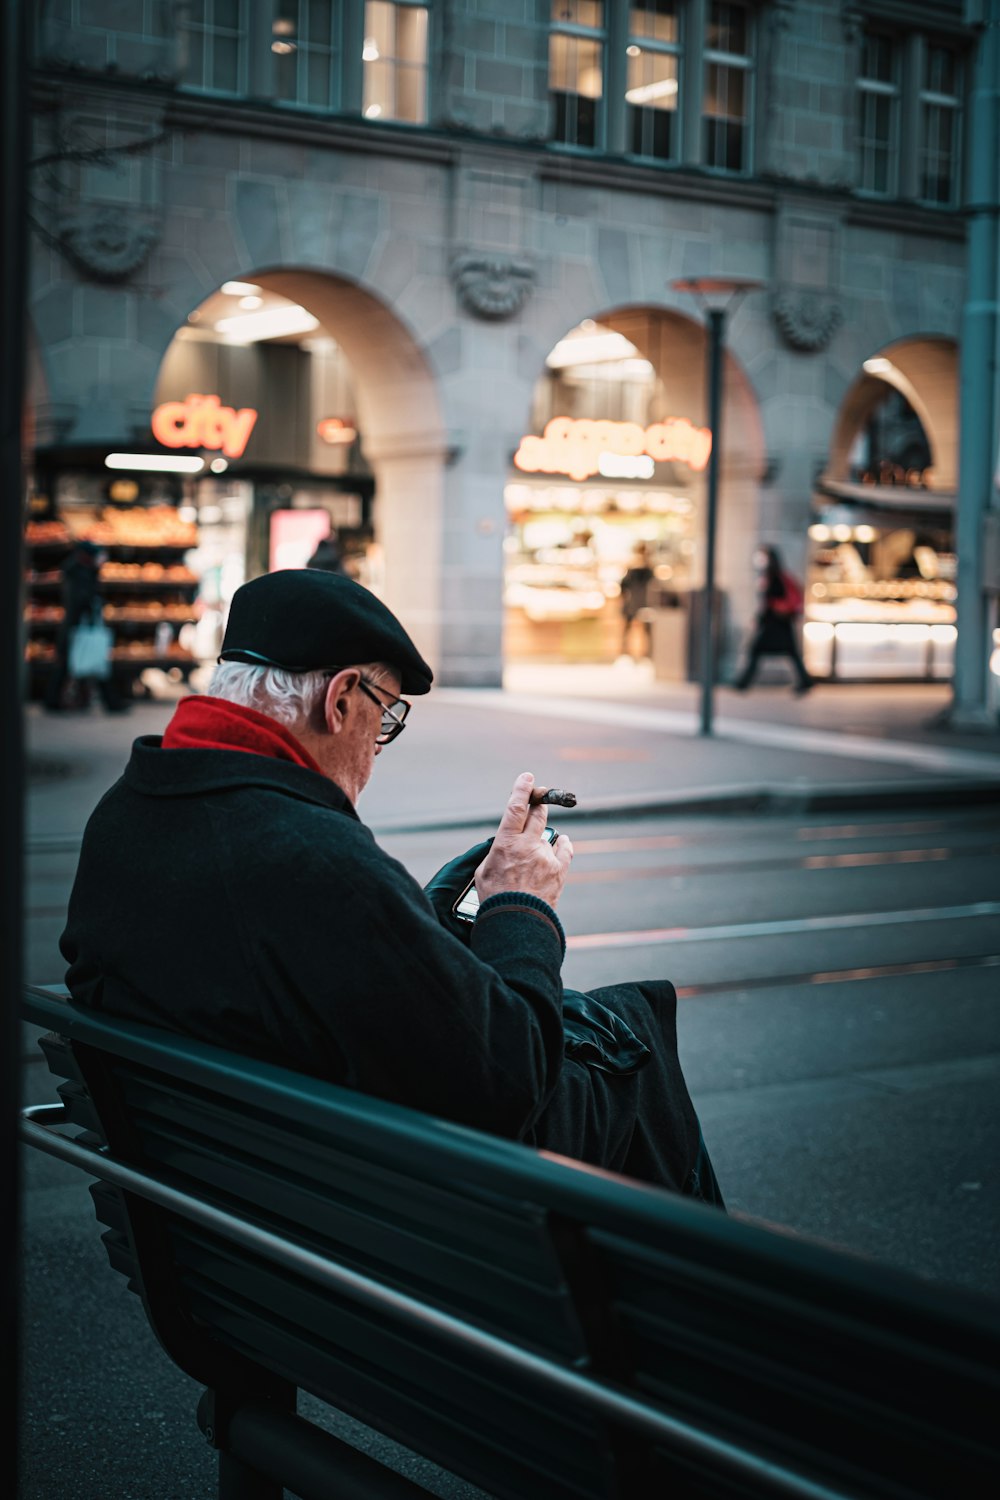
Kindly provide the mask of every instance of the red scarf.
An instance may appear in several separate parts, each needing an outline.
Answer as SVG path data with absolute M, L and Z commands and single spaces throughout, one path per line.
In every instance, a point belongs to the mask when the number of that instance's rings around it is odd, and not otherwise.
M 213 696 L 193 695 L 180 700 L 162 739 L 163 749 L 213 749 L 236 750 L 295 763 L 320 775 L 324 774 L 319 766 L 292 732 L 272 718 L 255 710 Z

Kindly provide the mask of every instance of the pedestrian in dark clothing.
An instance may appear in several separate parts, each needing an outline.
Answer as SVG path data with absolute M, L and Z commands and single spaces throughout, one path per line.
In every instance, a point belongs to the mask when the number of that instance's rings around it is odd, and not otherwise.
M 652 654 L 652 632 L 649 611 L 650 588 L 654 578 L 654 573 L 648 559 L 648 552 L 645 542 L 636 544 L 631 562 L 621 580 L 621 608 L 623 620 L 623 630 L 621 650 L 622 656 L 632 655 L 630 648 L 634 627 L 638 623 L 641 631 L 644 649 L 642 654 L 650 658 Z
M 68 686 L 71 680 L 77 706 L 84 708 L 89 706 L 93 686 L 95 682 L 105 709 L 110 712 L 122 712 L 126 707 L 117 689 L 109 661 L 104 675 L 88 678 L 70 679 L 70 649 L 73 631 L 80 625 L 99 621 L 103 614 L 103 598 L 100 585 L 100 569 L 106 555 L 95 543 L 78 541 L 62 567 L 62 598 L 64 614 L 56 639 L 56 657 L 46 688 L 44 703 L 47 709 L 55 711 L 64 708 Z
M 398 621 L 374 595 L 346 576 L 305 569 L 266 574 L 236 590 L 210 694 L 182 699 L 163 737 L 138 738 L 123 777 L 103 799 L 87 825 L 61 946 L 73 1002 L 171 1029 L 461 1123 L 611 1168 L 722 1205 L 676 1054 L 674 991 L 668 983 L 619 986 L 587 996 L 564 996 L 560 975 L 566 940 L 555 909 L 573 852 L 567 837 L 543 841 L 546 808 L 529 804 L 532 774 L 519 775 L 493 841 L 469 853 L 481 904 L 474 922 L 460 925 L 441 877 L 425 890 L 377 845 L 355 809 L 379 753 L 402 732 L 409 705 L 399 694 L 429 692 L 433 675 Z
M 321 538 L 306 565 L 308 568 L 340 573 L 345 572 L 338 539 L 335 533 L 331 531 L 325 537 Z
M 779 552 L 774 547 L 767 547 L 759 557 L 760 570 L 758 615 L 745 666 L 733 685 L 738 691 L 745 691 L 751 685 L 762 656 L 784 656 L 790 660 L 796 675 L 795 693 L 801 696 L 814 685 L 802 659 L 795 631 L 796 623 L 803 606 L 802 590 L 796 579 L 784 569 Z

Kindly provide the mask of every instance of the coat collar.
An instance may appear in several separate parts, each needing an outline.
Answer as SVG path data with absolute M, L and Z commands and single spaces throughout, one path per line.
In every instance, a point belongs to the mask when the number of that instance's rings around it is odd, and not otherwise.
M 343 813 L 359 821 L 353 805 L 343 791 L 329 779 L 300 765 L 238 750 L 214 749 L 162 749 L 162 736 L 143 736 L 134 741 L 131 757 L 124 773 L 124 782 L 132 790 L 144 796 L 163 797 L 187 797 L 245 788 L 264 788 Z

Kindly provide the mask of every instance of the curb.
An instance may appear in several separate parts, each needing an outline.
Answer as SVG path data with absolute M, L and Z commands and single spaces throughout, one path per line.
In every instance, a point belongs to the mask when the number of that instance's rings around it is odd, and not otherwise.
M 560 821 L 574 822 L 657 816 L 718 815 L 774 815 L 839 810 L 898 809 L 1000 804 L 1000 776 L 986 780 L 921 780 L 838 783 L 735 785 L 703 791 L 685 790 L 602 798 L 571 810 L 554 809 Z M 377 819 L 368 825 L 375 834 L 392 835 L 464 829 L 494 828 L 499 815 L 495 808 L 482 814 L 466 813 L 423 819 Z
M 810 812 L 918 809 L 1000 804 L 1000 776 L 986 780 L 922 780 L 839 783 L 732 785 L 706 790 L 679 790 L 600 798 L 573 809 L 555 809 L 560 822 L 572 823 L 642 817 L 705 815 L 794 815 Z M 479 812 L 474 811 L 423 818 L 403 817 L 372 820 L 365 825 L 375 834 L 389 836 L 468 829 L 493 831 L 500 816 L 495 807 Z M 75 853 L 79 850 L 83 834 L 66 833 L 38 836 L 26 842 L 27 854 Z

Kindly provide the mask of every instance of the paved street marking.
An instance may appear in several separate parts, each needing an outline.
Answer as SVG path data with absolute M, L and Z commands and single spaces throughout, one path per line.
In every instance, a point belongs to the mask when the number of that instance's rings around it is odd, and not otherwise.
M 979 902 L 959 906 L 919 908 L 900 911 L 868 912 L 697 927 L 676 927 L 575 935 L 567 938 L 567 949 L 611 948 L 680 943 L 739 940 L 763 936 L 775 936 L 880 926 L 899 925 L 1000 916 L 1000 902 Z
M 567 884 L 597 884 L 686 877 L 716 877 L 721 874 L 787 870 L 827 870 L 947 861 L 954 859 L 968 860 L 996 856 L 1000 851 L 1000 844 L 983 847 L 949 847 L 857 852 L 803 856 L 776 855 L 769 858 L 657 866 L 633 865 L 594 870 L 569 870 Z M 582 853 L 580 847 L 574 839 L 574 854 Z
M 711 994 L 736 993 L 751 989 L 778 989 L 813 985 L 836 984 L 897 977 L 908 977 L 924 973 L 936 973 L 955 969 L 1000 967 L 1000 953 L 980 956 L 968 956 L 895 963 L 837 970 L 758 976 L 749 978 L 717 980 L 675 987 L 678 999 L 689 999 Z
M 936 1062 L 857 1070 L 837 1075 L 782 1082 L 763 1082 L 735 1088 L 698 1090 L 698 1112 L 709 1138 L 712 1129 L 726 1119 L 759 1117 L 762 1095 L 771 1118 L 781 1118 L 787 1128 L 796 1110 L 807 1110 L 812 1118 L 823 1121 L 825 1128 L 873 1097 L 883 1099 L 930 1091 L 953 1091 L 985 1084 L 995 1089 L 1000 1077 L 1000 1054 L 995 1053 L 947 1060 Z

